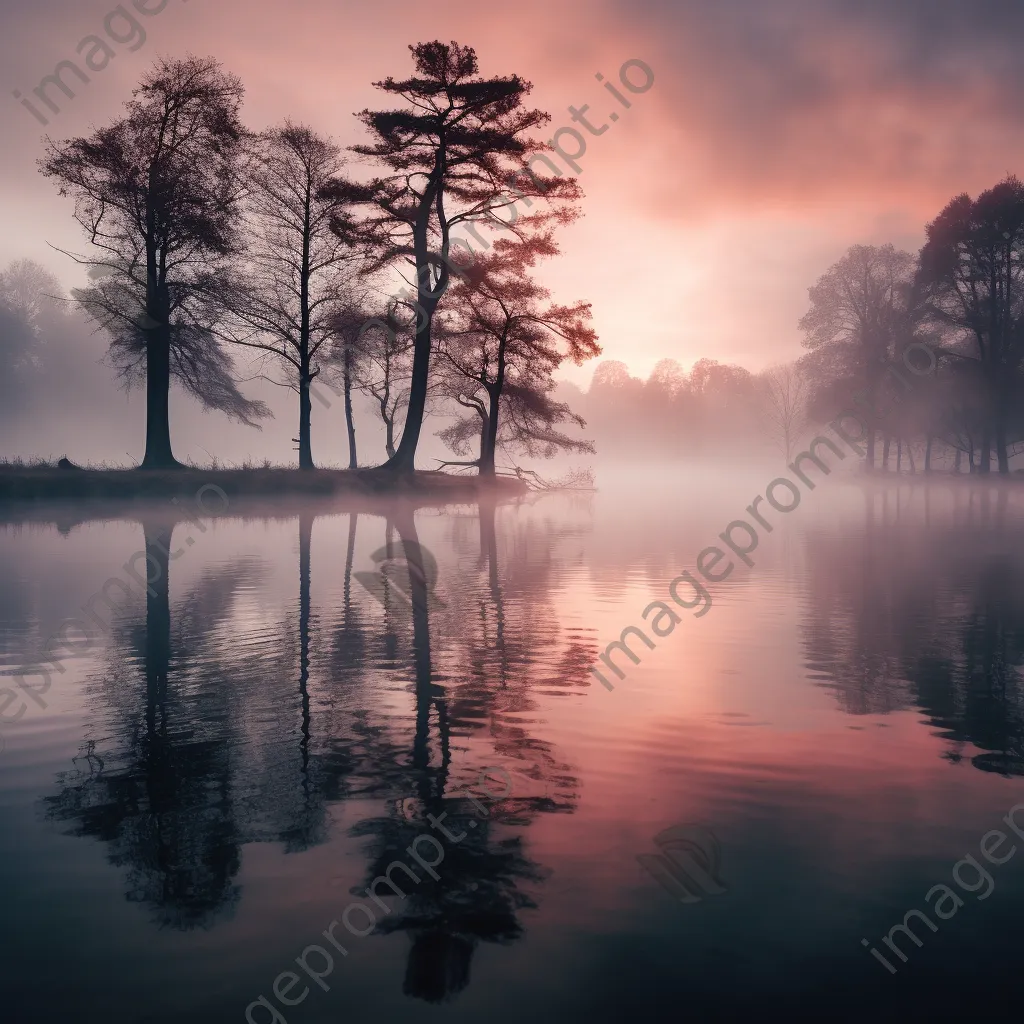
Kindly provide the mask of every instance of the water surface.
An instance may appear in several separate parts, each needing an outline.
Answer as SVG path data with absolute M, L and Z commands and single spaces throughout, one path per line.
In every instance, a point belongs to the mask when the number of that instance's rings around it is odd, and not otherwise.
M 798 1019 L 953 1020 L 1015 1006 L 1024 904 L 1024 854 L 993 865 L 979 851 L 991 829 L 1024 846 L 1002 818 L 1023 799 L 1024 493 L 938 481 L 866 489 L 847 477 L 827 480 L 761 539 L 753 562 L 713 585 L 707 615 L 679 609 L 679 624 L 647 650 L 605 689 L 589 671 L 610 642 L 635 625 L 772 476 L 676 468 L 604 475 L 595 495 L 553 495 L 509 506 L 348 513 L 342 506 L 248 506 L 190 522 L 157 505 L 84 519 L 73 510 L 0 528 L 0 666 L 5 687 L 36 663 L 70 617 L 49 676 L 24 676 L 36 696 L 8 706 L 2 730 L 0 805 L 5 1020 L 23 1022 L 245 1021 L 382 1021 L 744 1020 L 767 1010 Z M 675 826 L 715 838 L 676 852 L 676 890 L 651 875 L 657 835 Z M 366 887 L 398 860 L 417 870 L 402 899 L 368 900 Z M 897 933 L 904 962 L 882 940 L 912 908 L 928 912 L 937 931 L 911 920 L 920 945 Z M 433 878 L 407 851 L 424 834 L 442 844 Z M 948 920 L 930 912 L 925 893 L 944 883 L 960 898 Z M 334 952 L 330 974 L 318 952 L 304 954 L 327 991 L 295 963 L 312 944 Z M 134 568 L 155 578 L 148 594 L 123 569 L 138 552 Z M 990 874 L 991 886 L 966 866 L 953 869 L 968 853 Z M 133 586 L 108 588 L 117 610 L 94 598 L 112 578 Z M 860 941 L 886 955 L 894 975 Z M 413 846 L 430 863 L 434 846 Z

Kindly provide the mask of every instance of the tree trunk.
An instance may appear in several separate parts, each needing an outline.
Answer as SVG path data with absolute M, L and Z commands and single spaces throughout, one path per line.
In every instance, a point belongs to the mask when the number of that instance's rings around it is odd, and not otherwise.
M 311 403 L 309 369 L 307 365 L 300 372 L 300 415 L 298 447 L 299 455 L 299 468 L 305 470 L 315 468 L 311 452 Z
M 300 335 L 299 339 L 300 357 L 300 419 L 299 442 L 299 469 L 312 470 L 314 466 L 311 450 L 311 398 L 310 391 L 311 379 L 309 283 L 310 279 L 310 195 L 308 189 L 305 195 L 305 203 L 302 242 L 302 260 L 300 274 Z
M 900 437 L 897 441 L 897 455 L 896 472 L 898 476 L 901 472 L 902 452 L 902 440 Z
M 401 440 L 397 449 L 382 468 L 401 474 L 411 474 L 414 470 L 415 455 L 424 416 L 429 373 L 430 349 L 431 345 L 430 324 L 429 320 L 417 328 L 408 406 Z
M 927 437 L 924 466 L 924 473 L 927 475 L 931 473 L 931 464 L 933 445 L 933 436 L 929 433 Z
M 343 370 L 344 401 L 349 453 L 349 469 L 353 470 L 358 468 L 356 441 L 351 395 L 351 355 L 346 351 L 344 371 Z
M 883 452 L 883 462 L 882 466 L 883 470 L 887 472 L 889 468 L 890 452 L 890 445 L 891 441 L 890 437 L 886 434 L 884 439 Z
M 384 412 L 382 412 L 382 417 L 384 421 L 386 430 L 386 450 L 390 461 L 396 457 L 396 450 L 394 444 L 394 417 L 390 417 Z
M 1007 425 L 1008 413 L 1007 388 L 1003 382 L 998 382 L 996 386 L 995 405 L 995 444 L 998 466 L 999 475 L 1009 475 L 1007 444 Z
M 873 472 L 875 461 L 876 431 L 873 423 L 869 422 L 868 426 L 867 447 L 865 465 L 866 471 Z
M 990 426 L 986 425 L 983 429 L 980 453 L 980 459 L 977 472 L 986 475 L 990 473 L 991 465 L 992 432 Z
M 481 451 L 479 476 L 493 478 L 495 474 L 495 461 L 496 441 L 499 423 L 500 394 L 496 385 L 493 391 L 489 390 L 489 403 L 488 414 Z
M 413 473 L 415 468 L 415 455 L 422 427 L 429 381 L 429 369 L 432 340 L 432 318 L 438 299 L 430 297 L 430 266 L 427 249 L 427 225 L 433 201 L 422 200 L 417 216 L 417 222 L 413 229 L 417 268 L 416 281 L 416 308 L 417 322 L 409 397 L 402 437 L 397 450 L 388 460 L 382 468 L 404 475 Z
M 916 475 L 916 464 L 915 462 L 912 444 L 908 442 L 907 450 L 910 466 L 910 471 L 911 475 Z
M 146 386 L 146 448 L 141 468 L 172 468 L 178 465 L 172 451 L 169 426 L 170 350 L 170 330 L 166 323 L 160 322 L 158 326 L 146 332 L 146 365 L 147 369 Z
M 962 457 L 963 453 L 961 449 L 957 447 L 955 457 L 954 474 L 960 475 L 962 471 Z
M 488 433 L 489 417 L 478 409 L 478 412 L 480 416 L 481 424 L 479 450 L 477 463 L 479 471 L 482 465 L 487 444 Z

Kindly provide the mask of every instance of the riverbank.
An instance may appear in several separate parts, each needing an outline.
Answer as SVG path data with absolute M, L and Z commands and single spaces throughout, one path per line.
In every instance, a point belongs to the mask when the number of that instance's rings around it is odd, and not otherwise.
M 300 470 L 292 468 L 210 469 L 188 467 L 172 470 L 59 468 L 51 465 L 30 466 L 0 465 L 0 502 L 17 503 L 67 501 L 141 501 L 192 498 L 201 488 L 220 489 L 230 501 L 242 498 L 312 497 L 409 498 L 416 505 L 476 501 L 482 497 L 511 498 L 526 494 L 530 488 L 521 480 L 502 478 L 487 480 L 472 476 L 458 476 L 436 471 L 422 471 L 403 477 L 376 469 L 342 470 L 326 469 Z

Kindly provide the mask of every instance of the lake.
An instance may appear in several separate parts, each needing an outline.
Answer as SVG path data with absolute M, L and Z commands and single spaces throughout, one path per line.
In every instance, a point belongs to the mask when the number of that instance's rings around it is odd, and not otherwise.
M 507 505 L 347 512 L 343 504 L 158 506 L 4 514 L 0 534 L 0 867 L 3 876 L 3 1019 L 14 1022 L 234 1022 L 675 1020 L 731 1021 L 763 1016 L 836 1020 L 960 1020 L 1017 1006 L 1024 881 L 1024 711 L 1024 488 L 939 477 L 873 484 L 834 474 L 761 534 L 757 548 L 699 601 L 697 588 L 669 587 L 738 518 L 779 467 L 678 465 L 601 471 L 596 493 L 554 493 Z

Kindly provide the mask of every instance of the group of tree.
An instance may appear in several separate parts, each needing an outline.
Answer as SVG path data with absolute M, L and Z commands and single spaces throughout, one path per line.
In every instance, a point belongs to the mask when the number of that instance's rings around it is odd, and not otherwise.
M 411 47 L 414 75 L 375 83 L 397 106 L 357 114 L 370 140 L 350 148 L 379 171 L 367 181 L 348 177 L 343 149 L 311 127 L 289 121 L 257 133 L 241 122 L 242 84 L 212 59 L 161 60 L 142 81 L 121 119 L 85 137 L 50 143 L 40 168 L 70 197 L 91 248 L 71 257 L 88 268 L 94 283 L 73 293 L 79 305 L 110 339 L 110 358 L 126 387 L 144 386 L 146 397 L 145 467 L 174 467 L 167 396 L 174 381 L 206 407 L 256 426 L 270 410 L 241 392 L 235 355 L 249 353 L 260 376 L 297 392 L 299 467 L 313 468 L 312 404 L 319 385 L 344 398 L 350 467 L 359 465 L 351 398 L 359 391 L 375 404 L 385 427 L 386 469 L 411 472 L 428 410 L 451 421 L 437 433 L 458 457 L 446 462 L 495 474 L 499 460 L 595 450 L 579 431 L 586 421 L 603 451 L 723 452 L 772 439 L 788 457 L 805 426 L 828 421 L 855 398 L 871 411 L 866 464 L 888 466 L 894 442 L 897 465 L 921 448 L 926 471 L 938 444 L 986 474 L 993 460 L 1004 474 L 1024 431 L 1019 405 L 1024 347 L 1024 184 L 1012 176 L 975 198 L 959 195 L 926 227 L 926 243 L 917 256 L 886 246 L 855 245 L 810 288 L 810 308 L 800 323 L 808 352 L 797 364 L 753 374 L 703 358 L 688 371 L 665 359 L 643 383 L 618 362 L 600 364 L 586 395 L 554 378 L 560 366 L 600 354 L 588 303 L 556 304 L 535 276 L 539 262 L 559 254 L 554 231 L 577 217 L 580 189 L 572 177 L 534 175 L 530 159 L 551 147 L 531 136 L 550 116 L 523 103 L 532 86 L 517 76 L 482 77 L 472 48 L 432 41 Z M 0 304 L 8 387 L 34 360 L 39 313 L 17 298 Z M 925 341 L 937 365 L 906 394 L 892 391 L 903 361 Z M 503 234 L 490 245 L 479 233 L 480 226 Z M 484 244 L 474 252 L 460 228 Z
M 917 256 L 890 246 L 853 245 L 809 290 L 810 306 L 800 323 L 807 352 L 802 358 L 758 373 L 701 358 L 688 372 L 674 359 L 661 360 L 646 381 L 634 378 L 622 362 L 599 363 L 587 393 L 563 384 L 563 393 L 585 417 L 603 454 L 634 455 L 638 451 L 664 456 L 761 452 L 770 446 L 789 459 L 806 433 L 834 420 L 844 409 L 859 411 L 867 424 L 865 466 L 930 471 L 941 457 L 959 473 L 965 461 L 971 472 L 989 473 L 994 460 L 1000 473 L 1009 473 L 1011 458 L 1024 443 L 1024 192 L 1024 185 L 1012 175 L 976 198 L 959 195 L 925 228 L 926 242 Z
M 888 469 L 893 441 L 897 449 L 897 466 L 905 448 L 913 471 L 915 448 L 923 449 L 924 470 L 929 472 L 938 445 L 954 453 L 957 472 L 965 455 L 971 472 L 989 473 L 994 456 L 1000 474 L 1010 473 L 1010 460 L 1024 439 L 1021 400 L 1024 390 L 1024 184 L 1012 175 L 973 199 L 966 194 L 955 197 L 926 228 L 926 242 L 917 256 L 890 246 L 855 245 L 810 288 L 810 309 L 801 321 L 808 351 L 799 364 L 808 386 L 811 421 L 826 422 L 854 400 L 867 412 L 868 428 L 866 467 L 878 466 L 877 440 L 882 440 L 881 466 Z
M 587 392 L 568 384 L 561 384 L 560 396 L 581 412 L 602 455 L 614 458 L 636 458 L 638 451 L 655 458 L 694 456 L 740 455 L 751 450 L 762 451 L 761 408 L 762 381 L 741 366 L 723 364 L 708 358 L 699 359 L 688 372 L 675 359 L 667 358 L 658 362 L 646 381 L 631 375 L 626 364 L 618 361 L 601 361 L 596 367 Z
M 126 105 L 125 116 L 88 136 L 49 144 L 40 170 L 75 200 L 75 216 L 91 245 L 86 253 L 66 254 L 88 268 L 95 283 L 72 294 L 110 339 L 110 357 L 125 385 L 146 388 L 145 468 L 175 467 L 169 419 L 169 390 L 173 381 L 204 405 L 255 426 L 270 413 L 266 404 L 243 395 L 233 354 L 250 353 L 259 375 L 298 393 L 298 465 L 312 469 L 312 403 L 317 382 L 344 396 L 351 467 L 358 466 L 352 391 L 373 397 L 387 430 L 387 470 L 411 473 L 428 406 L 458 419 L 441 434 L 460 456 L 472 449 L 481 474 L 496 473 L 496 452 L 533 455 L 591 448 L 558 427 L 583 420 L 553 398 L 553 374 L 566 358 L 578 362 L 600 353 L 587 304 L 556 305 L 532 275 L 538 260 L 558 254 L 553 229 L 575 219 L 580 192 L 574 178 L 534 175 L 528 158 L 551 147 L 531 136 L 550 116 L 523 104 L 532 86 L 516 75 L 481 78 L 473 48 L 435 42 L 413 45 L 414 76 L 374 83 L 399 106 L 357 114 L 371 141 L 350 148 L 381 170 L 367 182 L 347 177 L 342 148 L 309 126 L 291 122 L 253 133 L 241 121 L 243 86 L 211 58 L 159 60 Z M 465 224 L 479 241 L 478 223 L 507 235 L 477 252 L 456 232 Z M 389 280 L 398 274 L 407 286 L 389 299 Z

